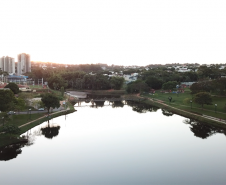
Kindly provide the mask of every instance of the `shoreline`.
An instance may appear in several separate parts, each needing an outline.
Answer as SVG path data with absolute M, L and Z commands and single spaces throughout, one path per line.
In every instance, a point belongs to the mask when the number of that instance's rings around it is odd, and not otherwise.
M 139 96 L 141 95 L 136 95 L 136 97 L 144 98 L 146 100 L 141 102 L 143 103 L 155 106 L 160 108 L 165 109 L 175 114 L 177 114 L 187 118 L 191 118 L 205 123 L 208 124 L 219 127 L 226 129 L 226 123 L 224 119 L 224 121 L 220 120 L 217 119 L 219 118 L 215 118 L 207 115 L 199 114 L 195 113 L 180 109 L 176 108 L 166 104 L 167 103 L 162 102 L 159 100 L 155 101 L 150 98 Z M 135 99 L 134 101 L 136 101 Z

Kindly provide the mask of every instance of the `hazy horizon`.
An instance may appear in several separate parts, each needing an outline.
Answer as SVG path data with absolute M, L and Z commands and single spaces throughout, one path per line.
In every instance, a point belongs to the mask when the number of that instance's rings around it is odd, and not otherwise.
M 122 65 L 127 66 L 131 65 L 144 66 L 151 64 L 191 63 L 208 64 L 215 64 L 226 63 L 226 1 L 220 0 L 216 1 L 210 0 L 202 0 L 198 1 L 194 0 L 187 1 L 183 0 L 161 0 L 157 1 L 151 0 L 98 0 L 94 1 L 90 0 L 85 0 L 81 1 L 75 0 L 35 0 L 31 1 L 27 0 L 9 0 L 0 2 L 1 9 L 0 14 L 0 20 L 2 27 L 0 37 L 0 57 L 5 56 L 13 57 L 17 63 L 17 55 L 21 53 L 28 53 L 31 57 L 31 61 L 38 61 L 71 64 L 92 64 L 101 63 L 111 65 Z

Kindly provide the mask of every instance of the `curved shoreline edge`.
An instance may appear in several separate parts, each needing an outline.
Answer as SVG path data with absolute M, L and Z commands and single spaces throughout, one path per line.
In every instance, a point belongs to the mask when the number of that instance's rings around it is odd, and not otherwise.
M 155 106 L 161 108 L 165 109 L 175 114 L 177 114 L 187 118 L 191 118 L 204 123 L 218 127 L 226 129 L 226 122 L 221 121 L 216 119 L 214 119 L 211 117 L 206 115 L 202 115 L 196 114 L 191 112 L 176 108 L 166 104 L 163 102 L 159 101 L 155 101 L 150 98 L 140 96 L 139 94 L 138 97 L 145 99 L 145 100 L 141 102 L 143 103 Z M 136 100 L 135 100 L 135 101 L 139 102 Z

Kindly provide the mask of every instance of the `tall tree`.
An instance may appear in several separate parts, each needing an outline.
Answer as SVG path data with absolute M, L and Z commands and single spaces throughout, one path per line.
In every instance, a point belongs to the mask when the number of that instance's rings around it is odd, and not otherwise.
M 4 111 L 9 111 L 13 105 L 14 99 L 14 95 L 12 91 L 10 90 L 0 90 L 0 111 L 6 112 Z
M 43 104 L 44 104 L 48 111 L 49 114 L 50 107 L 54 108 L 58 108 L 60 107 L 59 100 L 56 96 L 52 94 L 47 93 L 43 95 L 41 101 L 42 99 Z
M 137 80 L 137 81 L 132 82 L 127 85 L 127 87 L 126 91 L 129 93 L 142 93 L 140 92 L 144 91 L 148 92 L 150 89 L 150 88 L 146 83 L 141 80 Z
M 124 78 L 122 77 L 111 77 L 111 81 L 110 79 L 113 88 L 116 90 L 122 89 L 120 88 L 122 87 L 124 82 Z
M 164 83 L 162 86 L 162 88 L 165 90 L 171 90 L 175 88 L 176 88 L 177 82 L 175 81 L 171 81 Z
M 14 109 L 18 111 L 19 113 L 19 111 L 24 109 L 26 105 L 26 103 L 24 99 L 20 98 L 15 98 L 14 101 Z
M 212 105 L 212 98 L 210 94 L 205 92 L 200 92 L 196 94 L 195 94 L 194 98 L 194 102 L 201 105 L 203 109 L 203 107 L 204 104 L 211 105 Z
M 145 82 L 149 85 L 149 87 L 153 88 L 154 89 L 160 89 L 162 87 L 163 81 L 157 78 L 150 76 L 149 76 Z

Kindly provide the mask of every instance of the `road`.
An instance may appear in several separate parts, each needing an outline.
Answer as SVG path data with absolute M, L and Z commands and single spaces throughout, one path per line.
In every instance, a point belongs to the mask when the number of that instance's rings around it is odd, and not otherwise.
M 37 111 L 39 110 L 35 111 L 31 111 L 31 114 L 46 113 L 47 113 L 47 110 L 41 111 Z M 23 111 L 19 112 L 15 112 L 17 113 L 14 115 L 23 114 L 27 114 L 30 112 L 28 111 Z M 56 109 L 52 109 L 54 110 L 50 112 L 55 112 L 60 111 L 65 109 L 61 107 L 60 107 Z

